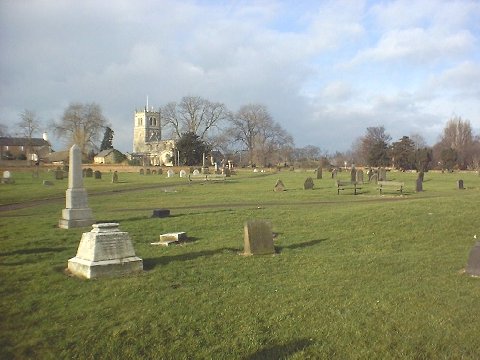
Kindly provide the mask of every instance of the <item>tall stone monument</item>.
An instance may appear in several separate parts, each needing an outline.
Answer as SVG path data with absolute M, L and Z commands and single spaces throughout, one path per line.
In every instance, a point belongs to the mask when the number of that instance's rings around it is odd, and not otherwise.
M 91 209 L 88 207 L 87 192 L 83 186 L 83 182 L 81 164 L 81 150 L 76 144 L 71 147 L 69 155 L 69 169 L 68 188 L 66 191 L 66 208 L 62 210 L 62 217 L 59 221 L 59 227 L 65 229 L 88 226 L 92 225 L 96 221 L 94 221 Z

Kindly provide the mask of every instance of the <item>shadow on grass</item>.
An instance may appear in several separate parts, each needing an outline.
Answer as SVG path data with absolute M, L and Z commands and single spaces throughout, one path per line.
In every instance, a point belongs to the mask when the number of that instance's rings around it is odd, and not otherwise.
M 146 272 L 153 269 L 157 266 L 167 265 L 171 262 L 178 261 L 187 261 L 194 260 L 201 257 L 211 256 L 222 253 L 238 253 L 241 251 L 236 248 L 221 248 L 221 249 L 201 251 L 200 252 L 188 253 L 170 256 L 168 255 L 156 258 L 143 258 L 143 267 Z
M 311 342 L 307 339 L 301 339 L 293 341 L 284 344 L 271 346 L 258 351 L 246 357 L 245 360 L 249 360 L 282 359 L 287 358 L 292 355 L 310 346 Z
M 313 240 L 301 243 L 297 243 L 285 246 L 281 246 L 275 245 L 275 248 L 277 253 L 281 253 L 284 249 L 291 249 L 289 250 L 296 249 L 302 249 L 302 248 L 314 246 L 318 244 L 327 240 L 329 239 L 319 239 L 317 240 Z
M 43 248 L 22 249 L 21 249 L 8 252 L 2 252 L 1 251 L 0 256 L 23 255 L 36 254 L 46 253 L 61 252 L 68 249 L 69 248 L 63 247 L 52 248 L 50 247 L 45 247 Z

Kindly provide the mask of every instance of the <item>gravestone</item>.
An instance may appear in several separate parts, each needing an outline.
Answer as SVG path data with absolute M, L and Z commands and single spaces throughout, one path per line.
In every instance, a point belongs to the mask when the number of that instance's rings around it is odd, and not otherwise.
M 261 220 L 252 220 L 245 223 L 244 228 L 244 255 L 261 255 L 274 254 L 275 252 L 273 242 L 273 236 L 270 224 L 265 221 Z
M 480 241 L 478 241 L 471 250 L 469 256 L 467 263 L 466 269 L 465 270 L 467 274 L 480 277 Z
M 378 181 L 387 181 L 387 173 L 385 168 L 380 168 L 378 174 Z
M 152 175 L 156 175 L 157 173 L 157 172 L 154 168 L 151 172 Z
M 12 177 L 11 172 L 7 170 L 3 172 L 1 183 L 6 184 L 13 184 L 15 182 L 13 178 Z
M 423 182 L 421 177 L 419 176 L 416 181 L 416 192 L 422 192 L 423 190 Z
M 172 233 L 160 234 L 160 241 L 158 242 L 151 243 L 151 245 L 157 245 L 168 246 L 172 244 L 178 244 L 178 243 L 187 241 L 188 239 L 186 232 L 176 232 Z
M 152 218 L 162 218 L 170 216 L 170 210 L 166 209 L 156 209 L 154 210 L 153 211 Z
M 463 180 L 458 180 L 457 183 L 457 187 L 459 190 L 463 190 L 464 188 L 464 184 Z
M 102 177 L 102 175 L 100 171 L 96 170 L 94 173 L 94 178 L 97 179 L 101 179 Z
M 364 179 L 364 175 L 363 170 L 359 169 L 356 173 L 356 179 L 355 181 L 360 184 L 363 184 Z
M 367 173 L 368 181 L 370 182 L 373 175 L 373 173 L 372 169 L 369 168 L 367 171 Z
M 66 191 L 66 207 L 62 211 L 62 217 L 59 221 L 59 227 L 66 229 L 92 225 L 94 221 L 91 210 L 88 206 L 87 193 L 83 186 L 83 182 L 81 164 L 81 150 L 76 144 L 71 147 L 69 154 L 69 161 L 70 165 L 69 169 L 68 188 Z
M 167 178 L 169 178 L 173 177 L 175 173 L 174 172 L 173 170 L 169 169 L 167 172 Z
M 54 171 L 54 175 L 56 180 L 63 180 L 64 178 L 64 171 L 58 168 Z
M 126 275 L 132 273 L 141 272 L 143 269 L 143 261 L 135 253 L 129 234 L 118 229 L 119 223 L 101 223 L 92 225 L 92 230 L 83 234 L 75 257 L 68 260 L 68 269 L 73 275 L 87 279 Z
M 378 174 L 374 173 L 371 177 L 370 182 L 374 182 L 372 183 L 377 184 L 378 180 Z
M 93 177 L 93 169 L 91 168 L 87 168 L 85 173 L 85 177 Z
M 278 179 L 274 187 L 274 191 L 277 192 L 285 191 L 286 190 L 285 186 L 282 181 L 283 180 Z
M 151 169 L 149 168 L 147 168 L 145 173 L 147 174 L 145 175 L 151 175 Z
M 196 176 L 200 175 L 200 173 L 198 169 L 194 169 L 192 173 L 192 175 Z
M 317 179 L 322 179 L 323 171 L 321 166 L 319 166 L 316 171 L 317 173 Z
M 225 168 L 224 175 L 225 173 L 225 177 L 231 177 L 231 170 L 229 168 Z
M 350 176 L 350 180 L 352 183 L 356 181 L 356 171 L 355 167 L 352 167 Z
M 180 169 L 179 176 L 181 178 L 185 178 L 187 176 L 186 171 L 182 169 L 181 171 Z
M 145 171 L 142 167 L 139 171 L 140 176 L 141 175 L 144 175 L 145 173 Z
M 157 174 L 159 175 L 163 174 L 163 170 L 164 169 L 160 168 L 157 170 Z
M 118 181 L 118 175 L 117 171 L 114 171 L 112 174 L 112 183 L 117 183 Z
M 305 180 L 304 184 L 304 188 L 305 190 L 309 190 L 313 189 L 314 185 L 313 180 L 311 177 L 309 177 Z

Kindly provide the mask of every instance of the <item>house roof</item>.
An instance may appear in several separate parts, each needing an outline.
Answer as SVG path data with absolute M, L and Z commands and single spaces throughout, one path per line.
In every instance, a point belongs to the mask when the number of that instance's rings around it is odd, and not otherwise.
M 94 156 L 97 157 L 104 157 L 109 155 L 110 153 L 114 151 L 114 150 L 112 147 L 111 149 L 107 149 L 102 151 L 96 155 Z
M 42 138 L 33 138 L 29 139 L 29 138 L 7 137 L 0 137 L 0 146 L 34 146 L 38 147 L 45 146 L 50 146 L 50 143 Z

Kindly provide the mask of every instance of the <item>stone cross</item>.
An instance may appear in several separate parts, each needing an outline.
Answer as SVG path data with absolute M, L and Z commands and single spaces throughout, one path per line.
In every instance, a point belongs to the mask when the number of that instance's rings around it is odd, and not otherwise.
M 83 185 L 83 181 L 81 165 L 81 150 L 75 143 L 70 150 L 69 156 L 70 162 L 69 167 L 68 188 L 66 191 L 66 208 L 62 210 L 62 217 L 59 222 L 59 227 L 66 229 L 78 227 L 89 226 L 95 222 L 93 218 L 91 209 L 88 206 L 87 193 Z

